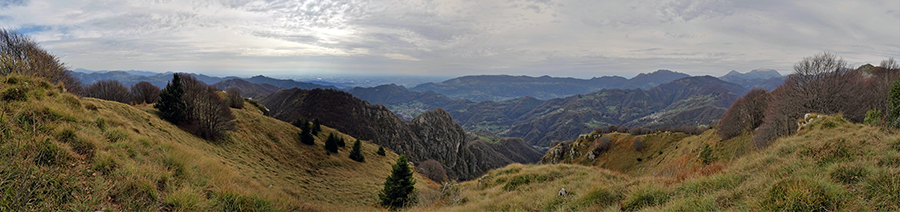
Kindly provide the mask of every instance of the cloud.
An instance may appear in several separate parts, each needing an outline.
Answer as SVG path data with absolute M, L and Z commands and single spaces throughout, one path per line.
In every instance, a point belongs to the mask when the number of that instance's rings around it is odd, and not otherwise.
M 331 74 L 352 73 L 465 75 L 470 74 L 514 74 L 589 77 L 613 74 L 630 76 L 659 69 L 669 69 L 692 74 L 722 75 L 731 70 L 745 71 L 761 67 L 777 69 L 783 73 L 790 73 L 793 64 L 804 57 L 825 51 L 835 52 L 854 63 L 876 63 L 887 57 L 900 57 L 900 15 L 897 1 L 869 1 L 811 0 L 789 1 L 686 0 L 642 1 L 511 0 L 497 1 L 441 0 L 320 0 L 200 0 L 182 1 L 108 0 L 86 1 L 50 0 L 0 1 L 0 19 L 6 27 L 17 29 L 32 36 L 74 68 L 103 69 L 136 69 L 156 71 L 192 71 L 222 75 L 232 73 Z
M 391 59 L 400 60 L 419 61 L 421 60 L 408 55 L 398 54 L 385 54 L 384 56 Z

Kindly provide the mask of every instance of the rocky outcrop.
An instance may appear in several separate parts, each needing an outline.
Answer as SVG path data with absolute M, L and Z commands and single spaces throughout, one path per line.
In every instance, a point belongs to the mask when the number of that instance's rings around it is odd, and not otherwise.
M 501 167 L 511 163 L 536 163 L 543 154 L 519 139 L 504 139 L 496 144 L 484 142 L 476 136 L 467 134 L 460 125 L 456 124 L 449 113 L 439 108 L 424 113 L 407 122 L 397 116 L 384 106 L 371 104 L 342 91 L 317 89 L 312 90 L 294 89 L 286 89 L 274 93 L 259 101 L 271 110 L 271 115 L 278 119 L 289 122 L 300 118 L 319 119 L 323 124 L 360 139 L 369 140 L 401 154 L 405 154 L 414 162 L 420 162 L 431 159 L 441 162 L 452 178 L 460 180 L 472 179 L 491 169 Z

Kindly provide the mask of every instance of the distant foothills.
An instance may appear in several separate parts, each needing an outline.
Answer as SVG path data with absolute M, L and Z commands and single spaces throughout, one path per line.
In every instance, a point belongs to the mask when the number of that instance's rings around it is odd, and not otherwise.
M 500 75 L 486 75 L 464 76 L 440 82 L 428 82 L 409 88 L 392 84 L 388 84 L 372 87 L 342 87 L 322 81 L 304 82 L 287 79 L 278 79 L 261 75 L 247 78 L 210 76 L 199 74 L 190 74 L 198 80 L 224 90 L 232 88 L 240 90 L 243 96 L 255 99 L 263 99 L 279 92 L 297 92 L 289 89 L 323 89 L 349 93 L 354 97 L 375 104 L 383 105 L 403 120 L 408 121 L 425 112 L 440 108 L 451 116 L 464 130 L 488 136 L 523 138 L 525 143 L 537 147 L 549 147 L 555 141 L 569 140 L 581 133 L 605 126 L 623 126 L 633 128 L 657 128 L 667 126 L 706 126 L 721 117 L 734 101 L 752 88 L 771 90 L 783 83 L 786 78 L 774 70 L 757 69 L 744 73 L 733 71 L 721 77 L 697 76 L 666 70 L 640 74 L 630 79 L 618 76 L 606 76 L 584 79 L 543 76 L 539 77 Z M 127 71 L 94 71 L 76 68 L 70 73 L 84 84 L 91 84 L 101 80 L 115 80 L 127 86 L 144 81 L 163 88 L 174 74 L 131 70 Z M 295 97 L 287 94 L 279 94 L 283 97 Z M 278 108 L 270 103 L 267 107 Z

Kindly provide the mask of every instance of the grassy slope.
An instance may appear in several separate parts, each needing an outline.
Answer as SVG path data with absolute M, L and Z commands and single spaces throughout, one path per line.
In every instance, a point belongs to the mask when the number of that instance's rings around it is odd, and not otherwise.
M 340 133 L 325 126 L 314 147 L 301 144 L 296 140 L 297 127 L 265 116 L 249 103 L 242 109 L 231 109 L 236 117 L 237 129 L 219 143 L 212 143 L 198 138 L 158 118 L 150 105 L 133 106 L 90 98 L 78 98 L 60 91 L 59 87 L 39 80 L 23 77 L 0 77 L 0 149 L 0 205 L 0 209 L 45 210 L 64 209 L 82 211 L 107 209 L 124 211 L 145 210 L 201 211 L 220 210 L 376 210 L 377 193 L 398 155 L 391 152 L 385 157 L 374 154 L 378 146 L 364 141 L 362 147 L 366 163 L 358 163 L 347 158 L 353 139 L 346 135 L 348 146 L 335 155 L 324 155 L 323 142 L 329 133 Z M 416 174 L 420 194 L 433 193 L 433 184 Z
M 666 151 L 660 158 L 667 156 L 689 156 L 686 164 L 698 164 L 696 168 L 687 168 L 672 176 L 653 177 L 647 169 L 663 170 L 662 166 L 641 166 L 624 170 L 628 175 L 593 167 L 567 164 L 539 165 L 512 165 L 487 173 L 479 187 L 477 180 L 458 184 L 443 205 L 416 209 L 460 211 L 484 210 L 561 211 L 717 211 L 721 210 L 736 211 L 895 211 L 900 209 L 900 135 L 884 132 L 878 128 L 849 123 L 839 117 L 828 116 L 815 121 L 795 135 L 778 139 L 769 146 L 759 150 L 749 150 L 749 135 L 720 142 L 714 134 L 686 137 L 662 148 L 652 145 L 647 148 Z M 708 165 L 699 162 L 699 151 L 694 147 L 711 144 L 711 158 L 719 160 Z M 571 194 L 567 197 L 556 196 L 560 188 L 566 188 Z M 516 184 L 513 189 L 508 189 L 511 184 Z M 675 159 L 668 162 L 683 160 Z

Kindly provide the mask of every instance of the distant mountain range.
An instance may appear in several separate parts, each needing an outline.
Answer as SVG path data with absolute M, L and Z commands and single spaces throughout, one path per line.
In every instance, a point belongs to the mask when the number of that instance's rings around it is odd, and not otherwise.
M 461 125 L 467 130 L 482 132 L 511 137 L 520 137 L 530 144 L 538 146 L 547 146 L 553 141 L 571 139 L 582 133 L 590 131 L 599 126 L 612 125 L 623 125 L 633 127 L 653 127 L 689 125 L 693 126 L 707 124 L 719 118 L 736 99 L 745 93 L 747 89 L 737 84 L 723 81 L 714 77 L 703 76 L 683 78 L 648 89 L 604 89 L 596 92 L 546 100 L 542 100 L 532 97 L 523 97 L 502 101 L 488 101 L 476 102 L 469 100 L 458 100 L 433 92 L 415 92 L 396 85 L 387 85 L 370 88 L 354 88 L 349 91 L 352 95 L 376 104 L 385 104 L 401 117 L 408 118 L 434 108 L 443 108 Z
M 614 88 L 632 89 L 633 88 L 648 89 L 661 84 L 690 76 L 686 74 L 665 70 L 659 70 L 652 73 L 639 75 L 630 79 L 617 76 L 611 76 L 597 77 L 590 79 L 561 78 L 546 76 L 538 77 L 499 75 L 489 75 L 465 76 L 436 83 L 426 83 L 411 88 L 412 91 L 433 91 L 455 99 L 466 99 L 474 101 L 500 101 L 528 96 L 543 100 L 593 92 L 603 89 Z
M 738 84 L 748 89 L 757 88 L 762 88 L 770 91 L 784 83 L 785 77 L 775 70 L 771 69 L 757 69 L 746 73 L 741 73 L 733 70 L 727 74 L 719 78 L 722 80 Z
M 116 80 L 126 86 L 130 86 L 142 81 L 146 81 L 158 87 L 163 88 L 173 77 L 174 72 L 159 73 L 140 71 L 92 71 L 81 69 L 75 69 L 79 71 L 69 71 L 73 76 L 86 85 L 92 84 L 100 80 Z M 240 79 L 250 83 L 263 85 L 266 84 L 283 88 L 290 88 L 313 89 L 317 88 L 330 89 L 338 89 L 337 87 L 282 79 L 276 79 L 260 75 L 244 79 L 232 76 L 226 77 L 218 77 L 189 73 L 200 81 L 212 85 L 224 81 L 236 79 Z M 242 93 L 247 93 L 251 96 L 261 97 L 274 92 L 270 86 L 258 87 L 244 84 L 238 89 L 259 89 L 257 90 L 241 90 Z M 232 85 L 236 82 L 226 82 Z M 83 72 L 84 70 L 91 73 Z M 225 87 L 216 86 L 221 88 Z

